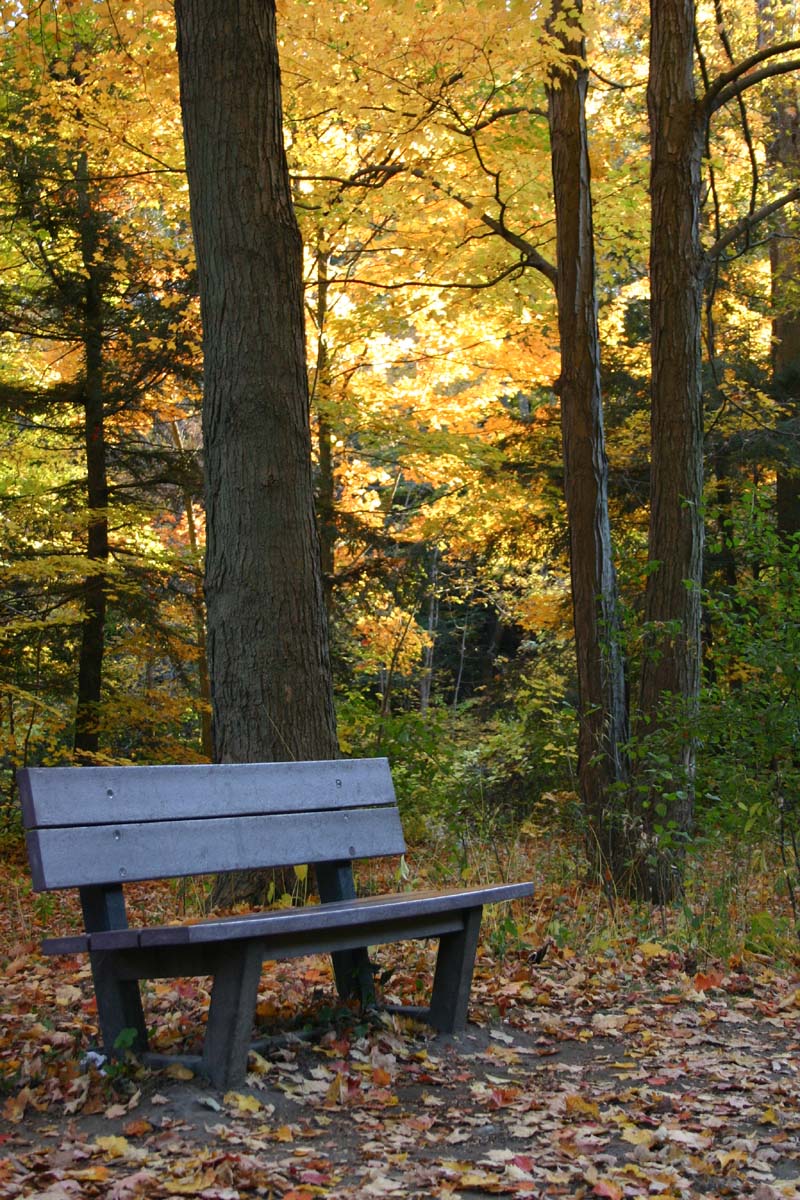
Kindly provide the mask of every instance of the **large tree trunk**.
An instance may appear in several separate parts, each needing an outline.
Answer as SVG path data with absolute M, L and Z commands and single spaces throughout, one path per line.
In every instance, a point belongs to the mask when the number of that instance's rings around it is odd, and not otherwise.
M 82 624 L 78 666 L 78 685 L 74 740 L 75 758 L 84 763 L 92 763 L 99 749 L 99 713 L 101 697 L 107 599 L 105 569 L 109 555 L 108 522 L 108 488 L 104 415 L 103 370 L 103 298 L 99 275 L 97 217 L 91 206 L 86 154 L 80 154 L 76 175 L 76 189 L 80 206 L 79 214 L 81 259 L 85 274 L 83 305 L 84 381 L 83 395 L 88 517 L 87 552 L 89 567 L 83 586 L 84 619 Z
M 203 411 L 207 520 L 206 593 L 215 761 L 297 760 L 336 757 L 337 747 L 326 624 L 314 512 L 302 284 L 302 244 L 292 205 L 283 136 L 275 9 L 273 0 L 177 0 L 176 9 L 180 82 L 192 219 L 197 256 L 204 340 L 205 385 Z
M 571 579 L 579 697 L 578 775 L 582 801 L 587 818 L 589 859 L 602 874 L 609 872 L 617 882 L 623 878 L 629 855 L 621 809 L 624 799 L 618 786 L 626 779 L 625 746 L 628 731 L 623 658 L 619 642 L 618 600 L 608 510 L 608 471 L 603 426 L 590 171 L 585 112 L 588 71 L 583 66 L 559 72 L 548 94 L 557 236 L 557 292 L 561 361 L 560 395 L 565 495 L 569 527 Z M 582 41 L 564 43 L 565 51 L 583 61 L 586 47 Z M 561 2 L 554 6 L 554 18 L 560 14 Z
M 635 882 L 636 890 L 662 904 L 678 894 L 682 883 L 682 849 L 692 824 L 694 760 L 692 725 L 699 695 L 701 630 L 703 439 L 701 376 L 701 316 L 704 275 L 699 236 L 704 119 L 695 94 L 693 51 L 695 5 L 692 0 L 651 0 L 651 34 L 648 103 L 651 133 L 651 306 L 652 320 L 651 461 L 649 560 L 645 607 L 649 639 L 642 668 L 638 735 L 643 738 L 669 730 L 669 768 L 647 792 L 642 804 L 642 846 Z
M 206 569 L 209 656 L 216 761 L 284 760 L 334 757 L 337 749 L 313 497 L 302 288 L 302 248 L 293 208 L 284 148 L 274 3 L 246 0 L 220 5 L 211 0 L 180 0 L 176 6 L 182 108 L 204 334 L 204 394 L 203 417 L 208 535 Z

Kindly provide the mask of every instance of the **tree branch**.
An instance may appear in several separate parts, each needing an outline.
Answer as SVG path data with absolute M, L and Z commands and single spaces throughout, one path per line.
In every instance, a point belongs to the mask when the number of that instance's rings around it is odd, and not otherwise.
M 726 72 L 721 73 L 711 85 L 707 91 L 703 101 L 704 112 L 709 116 L 748 88 L 768 78 L 800 68 L 800 59 L 793 59 L 771 64 L 758 71 L 753 69 L 761 63 L 787 53 L 800 50 L 800 40 L 793 40 L 760 50 Z
M 374 281 L 349 275 L 344 281 L 332 276 L 330 282 L 332 286 L 342 282 L 385 290 L 395 290 L 409 288 L 421 289 L 426 288 L 441 290 L 450 289 L 473 290 L 479 290 L 491 288 L 506 278 L 520 272 L 527 266 L 533 265 L 524 260 L 509 265 L 490 279 L 478 282 L 405 280 L 388 282 L 384 281 Z
M 390 179 L 402 173 L 407 173 L 444 194 L 467 211 L 476 212 L 476 205 L 446 185 L 428 176 L 421 167 L 409 167 L 403 162 L 386 162 L 362 167 L 347 179 L 328 175 L 320 176 L 307 175 L 294 176 L 292 180 L 300 180 L 339 183 L 341 192 L 347 188 L 359 188 L 372 189 L 381 187 Z M 528 240 L 508 229 L 503 222 L 487 213 L 481 213 L 479 219 L 483 224 L 520 252 L 524 261 L 521 265 L 531 267 L 545 276 L 555 288 L 558 270 Z
M 718 258 L 723 252 L 741 236 L 748 233 L 759 223 L 796 200 L 800 199 L 800 186 L 792 189 L 781 197 L 762 206 L 758 209 L 748 214 L 718 238 L 705 254 L 706 261 L 711 262 Z
M 482 213 L 479 218 L 482 223 L 515 248 L 524 256 L 525 264 L 537 270 L 549 280 L 555 288 L 557 278 L 557 269 L 526 239 L 510 230 L 500 221 L 487 213 Z M 468 211 L 474 212 L 476 208 L 475 204 L 463 197 L 447 186 L 429 178 L 420 168 L 412 169 L 411 174 L 415 177 L 427 182 L 435 189 L 443 192 Z

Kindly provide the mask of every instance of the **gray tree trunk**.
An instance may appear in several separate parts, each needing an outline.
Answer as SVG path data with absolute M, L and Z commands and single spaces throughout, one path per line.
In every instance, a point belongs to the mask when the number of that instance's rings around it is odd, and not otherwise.
M 578 774 L 582 803 L 587 817 L 589 858 L 596 868 L 620 881 L 629 858 L 620 790 L 612 790 L 626 780 L 625 746 L 628 730 L 623 656 L 619 642 L 618 598 L 608 508 L 608 466 L 605 448 L 600 377 L 600 351 L 595 284 L 595 261 L 589 157 L 585 112 L 588 72 L 584 66 L 559 73 L 547 92 L 557 236 L 557 295 L 561 361 L 560 396 L 565 495 L 569 527 L 571 581 L 579 696 Z M 582 60 L 585 54 L 584 41 L 564 41 L 564 50 Z M 554 6 L 554 18 L 560 14 L 561 2 Z
M 203 417 L 208 542 L 205 580 L 215 756 L 216 761 L 294 760 L 336 757 L 337 747 L 326 625 L 314 513 L 302 287 L 302 247 L 293 209 L 283 140 L 280 80 L 273 0 L 177 0 L 176 9 L 180 82 L 192 217 L 200 287 L 205 371 Z

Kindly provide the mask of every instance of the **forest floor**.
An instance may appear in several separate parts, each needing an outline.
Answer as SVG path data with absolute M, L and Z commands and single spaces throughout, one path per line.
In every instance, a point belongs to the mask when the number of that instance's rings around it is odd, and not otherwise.
M 0 1198 L 147 1200 L 183 1196 L 208 1200 L 385 1197 L 661 1197 L 754 1197 L 765 1200 L 800 1196 L 800 960 L 778 967 L 764 956 L 742 955 L 724 962 L 697 961 L 662 941 L 628 937 L 597 952 L 547 946 L 522 936 L 502 955 L 495 936 L 480 946 L 467 1031 L 456 1038 L 437 1035 L 407 1017 L 335 1010 L 329 965 L 319 957 L 264 966 L 258 1014 L 266 1039 L 243 1088 L 223 1095 L 180 1065 L 153 1072 L 135 1062 L 111 1066 L 93 1053 L 94 1007 L 88 965 L 80 959 L 44 959 L 37 952 L 38 937 L 74 926 L 75 911 L 31 897 L 22 873 L 4 865 L 0 879 L 0 963 Z M 196 1051 L 208 999 L 207 980 L 160 981 L 147 986 L 146 1008 L 157 1050 Z M 386 1002 L 416 1004 L 431 972 L 432 950 L 410 943 L 377 951 Z

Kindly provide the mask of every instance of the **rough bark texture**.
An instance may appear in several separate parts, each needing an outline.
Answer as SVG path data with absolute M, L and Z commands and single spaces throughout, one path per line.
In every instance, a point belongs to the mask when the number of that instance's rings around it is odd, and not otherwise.
M 208 540 L 206 566 L 209 665 L 216 761 L 290 760 L 336 757 L 337 748 L 317 534 L 314 520 L 302 289 L 302 250 L 292 204 L 282 133 L 280 85 L 274 3 L 263 0 L 178 0 L 176 7 L 181 94 L 192 217 L 197 254 L 204 336 L 205 387 L 203 413 Z
M 107 600 L 104 568 L 109 556 L 108 523 L 108 488 L 104 415 L 103 372 L 103 300 L 99 272 L 96 216 L 91 207 L 85 155 L 80 155 L 76 177 L 76 189 L 80 206 L 80 248 L 85 277 L 83 304 L 84 383 L 83 394 L 88 516 L 87 553 L 90 568 L 83 584 L 84 619 L 82 624 L 78 668 L 78 683 L 74 743 L 75 758 L 85 763 L 91 762 L 99 749 L 99 707 L 101 698 Z
M 639 735 L 650 736 L 660 727 L 665 699 L 672 696 L 679 709 L 678 747 L 671 743 L 672 768 L 650 792 L 642 810 L 644 835 L 638 889 L 661 903 L 681 890 L 681 840 L 692 826 L 694 751 L 691 729 L 699 692 L 701 623 L 703 442 L 701 375 L 701 314 L 704 274 L 699 235 L 704 119 L 695 94 L 693 51 L 695 4 L 690 0 L 651 0 L 651 35 L 648 101 L 651 135 L 651 309 L 652 321 L 651 464 L 649 559 L 645 614 L 651 637 L 642 667 Z M 655 824 L 671 830 L 671 836 L 656 843 L 652 838 Z
M 588 823 L 590 861 L 620 880 L 629 855 L 619 809 L 623 796 L 610 790 L 626 778 L 627 710 L 623 661 L 619 640 L 618 601 L 608 509 L 608 471 L 603 426 L 590 171 L 585 112 L 588 72 L 584 67 L 559 73 L 547 94 L 557 233 L 557 294 L 561 360 L 560 394 L 565 497 L 569 524 L 571 579 L 579 697 L 578 769 L 581 797 Z M 564 50 L 583 59 L 584 42 L 569 42 Z M 562 6 L 555 5 L 554 18 Z

